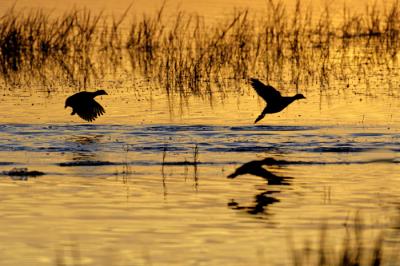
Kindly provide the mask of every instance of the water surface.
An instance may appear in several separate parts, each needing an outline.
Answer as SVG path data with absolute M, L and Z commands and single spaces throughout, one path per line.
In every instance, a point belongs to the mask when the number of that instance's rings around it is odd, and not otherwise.
M 398 231 L 393 228 L 398 217 L 398 184 L 400 134 L 396 130 L 379 127 L 264 125 L 190 125 L 168 124 L 132 125 L 91 124 L 13 124 L 1 125 L 0 154 L 0 171 L 23 167 L 43 171 L 47 174 L 39 177 L 1 177 L 1 222 L 3 244 L 7 243 L 7 248 L 1 249 L 3 265 L 54 265 L 57 261 L 77 261 L 83 265 L 182 264 L 262 264 L 265 259 L 272 265 L 289 264 L 291 260 L 287 239 L 290 235 L 298 247 L 306 239 L 318 239 L 322 223 L 327 224 L 332 235 L 343 236 L 345 232 L 344 224 L 353 218 L 358 211 L 364 214 L 363 226 L 370 228 L 366 241 L 384 229 L 395 244 L 398 240 Z M 268 171 L 287 180 L 286 184 L 268 185 L 266 179 L 249 175 L 238 176 L 234 179 L 226 179 L 239 166 L 252 160 L 261 160 L 269 156 L 280 162 L 275 165 L 264 166 Z M 195 145 L 199 150 L 195 165 Z
M 286 95 L 302 92 L 308 99 L 296 102 L 279 114 L 268 115 L 257 125 L 252 123 L 266 105 L 243 78 L 237 83 L 230 83 L 222 90 L 211 81 L 212 94 L 167 94 L 164 86 L 127 71 L 106 74 L 84 88 L 49 79 L 46 84 L 33 80 L 18 85 L 2 80 L 0 104 L 0 228 L 0 265 L 290 265 L 293 261 L 293 251 L 310 247 L 312 254 L 318 254 L 321 229 L 325 226 L 333 254 L 339 254 L 348 231 L 354 230 L 354 217 L 361 216 L 362 236 L 361 244 L 369 254 L 378 236 L 384 233 L 383 250 L 395 250 L 399 243 L 399 197 L 400 143 L 398 79 L 398 68 L 395 55 L 387 65 L 379 61 L 361 74 L 353 70 L 366 68 L 363 60 L 356 61 L 358 48 L 346 54 L 351 60 L 340 61 L 341 50 L 335 46 L 330 65 L 336 67 L 343 62 L 351 64 L 343 72 L 327 71 L 324 81 L 307 79 L 294 83 L 290 72 L 270 81 Z M 71 109 L 64 109 L 65 98 L 78 90 L 104 88 L 110 95 L 97 98 L 107 111 L 93 123 L 86 123 L 76 116 L 70 116 Z M 250 5 L 241 1 L 196 2 L 172 3 L 166 4 L 207 15 L 207 19 L 218 21 L 233 5 L 258 10 L 265 1 L 256 1 Z M 122 12 L 130 3 L 120 0 L 117 7 L 103 1 L 82 1 L 89 9 Z M 245 165 L 252 165 L 249 171 L 256 169 L 259 176 L 244 173 L 233 179 L 226 178 Z M 50 6 L 46 1 L 19 1 L 17 5 L 28 8 Z M 135 1 L 137 14 L 158 8 Z M 37 176 L 9 174 L 24 169 L 45 173 Z M 62 9 L 68 9 L 76 3 L 63 2 Z M 12 3 L 0 3 L 0 11 Z M 370 51 L 359 55 L 367 57 L 375 52 Z M 388 265 L 396 262 L 385 256 Z M 294 3 L 288 2 L 289 10 Z

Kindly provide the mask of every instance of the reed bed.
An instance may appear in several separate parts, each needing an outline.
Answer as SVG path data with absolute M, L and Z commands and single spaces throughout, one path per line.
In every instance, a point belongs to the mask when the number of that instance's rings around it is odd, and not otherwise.
M 166 15 L 165 5 L 152 15 L 137 16 L 131 6 L 119 18 L 106 16 L 102 13 L 95 14 L 87 9 L 71 10 L 60 16 L 55 16 L 40 10 L 18 11 L 14 6 L 0 18 L 0 75 L 4 84 L 15 86 L 40 82 L 48 87 L 67 86 L 79 89 L 100 84 L 109 76 L 129 83 L 128 75 L 154 83 L 170 95 L 177 93 L 184 97 L 190 95 L 210 95 L 217 90 L 224 91 L 234 83 L 240 84 L 251 76 L 256 76 L 269 82 L 291 84 L 298 90 L 299 86 L 318 86 L 325 91 L 332 81 L 338 82 L 343 89 L 349 87 L 352 80 L 364 80 L 367 87 L 371 72 L 381 69 L 389 71 L 389 75 L 396 76 L 398 71 L 397 59 L 399 50 L 400 28 L 400 11 L 398 1 L 383 11 L 376 4 L 367 5 L 363 13 L 353 13 L 344 6 L 342 22 L 334 23 L 328 7 L 317 17 L 298 0 L 293 12 L 288 13 L 284 4 L 279 1 L 268 0 L 265 13 L 257 16 L 248 10 L 233 10 L 232 15 L 223 20 L 209 23 L 200 15 L 190 15 L 178 10 L 173 17 Z M 388 81 L 389 87 L 394 85 Z
M 367 231 L 359 216 L 355 216 L 354 223 L 345 224 L 345 235 L 338 249 L 331 243 L 337 239 L 337 237 L 329 237 L 328 233 L 329 231 L 326 225 L 321 226 L 320 237 L 315 246 L 307 240 L 302 249 L 296 249 L 291 241 L 290 243 L 292 255 L 292 261 L 294 266 L 309 265 L 317 265 L 321 266 L 338 265 L 344 266 L 367 265 L 372 265 L 376 266 L 383 265 L 392 265 L 398 261 L 398 245 L 390 247 L 384 243 L 387 236 L 382 231 L 376 234 L 375 240 L 367 244 L 363 238 L 363 236 Z

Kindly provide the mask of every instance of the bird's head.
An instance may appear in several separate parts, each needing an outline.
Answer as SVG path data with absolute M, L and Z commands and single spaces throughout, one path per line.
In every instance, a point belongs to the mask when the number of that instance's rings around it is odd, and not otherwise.
M 71 101 L 70 98 L 67 98 L 65 102 L 65 107 L 63 108 L 72 107 Z
M 104 90 L 97 90 L 95 93 L 96 96 L 103 95 L 108 95 L 106 91 Z
M 306 97 L 302 94 L 296 94 L 294 98 L 297 100 L 302 99 L 306 99 Z

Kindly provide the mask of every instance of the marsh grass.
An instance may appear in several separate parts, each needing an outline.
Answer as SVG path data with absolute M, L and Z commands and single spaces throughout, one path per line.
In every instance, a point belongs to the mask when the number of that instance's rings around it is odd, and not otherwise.
M 0 74 L 4 82 L 14 86 L 39 82 L 50 87 L 68 86 L 80 89 L 103 82 L 110 74 L 117 78 L 119 73 L 126 73 L 154 83 L 163 88 L 168 95 L 178 94 L 184 98 L 191 95 L 210 96 L 216 91 L 223 91 L 234 83 L 241 83 L 251 76 L 257 76 L 269 82 L 292 84 L 298 91 L 300 86 L 317 85 L 323 90 L 327 90 L 332 79 L 348 86 L 351 79 L 363 77 L 367 84 L 372 71 L 382 67 L 396 73 L 400 33 L 400 9 L 397 1 L 383 11 L 375 4 L 366 6 L 364 12 L 354 14 L 344 5 L 342 22 L 334 23 L 328 4 L 318 18 L 298 0 L 293 11 L 289 13 L 281 1 L 268 0 L 265 12 L 258 17 L 248 10 L 233 10 L 232 15 L 221 20 L 207 23 L 201 15 L 190 15 L 178 10 L 172 18 L 165 15 L 165 3 L 156 13 L 137 16 L 131 6 L 119 17 L 109 17 L 100 12 L 96 14 L 87 9 L 71 10 L 60 16 L 47 13 L 42 10 L 18 11 L 14 6 L 0 18 Z
M 329 235 L 328 236 L 329 231 L 326 225 L 322 225 L 320 232 L 320 238 L 315 248 L 310 241 L 306 241 L 301 249 L 296 249 L 291 239 L 289 245 L 291 248 L 293 265 L 299 266 L 302 265 L 339 265 L 343 266 L 368 265 L 372 265 L 376 266 L 383 265 L 390 265 L 397 261 L 397 257 L 398 250 L 395 249 L 390 252 L 384 247 L 384 233 L 382 232 L 378 233 L 373 243 L 367 244 L 363 238 L 363 234 L 367 231 L 364 227 L 360 218 L 356 216 L 353 223 L 345 224 L 345 235 L 339 248 L 335 248 L 332 242 L 339 240 Z

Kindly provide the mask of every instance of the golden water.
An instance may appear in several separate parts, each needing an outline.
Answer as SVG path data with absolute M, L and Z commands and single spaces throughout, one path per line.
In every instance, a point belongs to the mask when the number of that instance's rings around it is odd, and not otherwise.
M 247 83 L 241 84 L 241 93 L 216 94 L 210 99 L 191 96 L 183 100 L 178 97 L 168 98 L 158 85 L 137 85 L 135 94 L 131 83 L 125 83 L 118 88 L 106 89 L 110 95 L 97 98 L 107 112 L 93 123 L 86 123 L 76 116 L 70 116 L 71 109 L 64 109 L 65 98 L 73 92 L 65 89 L 55 93 L 25 87 L 15 88 L 3 87 L 0 102 L 0 172 L 27 166 L 29 170 L 42 171 L 47 175 L 25 178 L 0 177 L 0 265 L 290 265 L 293 261 L 293 246 L 299 250 L 310 240 L 312 251 L 318 253 L 321 227 L 327 225 L 328 242 L 337 250 L 343 248 L 343 240 L 357 213 L 361 214 L 363 229 L 363 245 L 370 251 L 378 234 L 385 232 L 384 248 L 389 250 L 399 244 L 399 182 L 400 106 L 396 77 L 393 90 L 383 89 L 381 77 L 372 78 L 367 91 L 364 81 L 354 81 L 347 91 L 332 82 L 329 95 L 319 91 L 318 85 L 300 89 L 308 98 L 294 103 L 281 113 L 267 116 L 256 126 L 252 123 L 264 107 L 264 103 Z M 244 163 L 266 157 L 282 160 L 287 164 L 265 167 L 278 176 L 288 177 L 288 185 L 269 185 L 260 177 L 245 175 L 232 180 L 226 177 Z M 235 5 L 246 6 L 244 1 L 184 1 L 182 7 L 212 16 Z M 117 9 L 107 1 L 84 1 L 85 5 L 95 9 L 105 8 L 115 10 L 128 5 L 126 1 L 116 2 Z M 41 6 L 53 9 L 52 3 L 43 1 L 19 1 L 17 5 L 29 7 Z M 258 203 L 255 197 L 264 193 L 277 201 Z M 183 163 L 193 161 L 195 144 L 199 149 L 197 166 Z M 278 88 L 288 95 L 295 94 L 295 88 Z M 153 8 L 138 1 L 134 4 L 146 10 Z M 80 165 L 88 162 L 99 162 L 104 165 Z M 11 5 L 6 1 L 0 5 L 0 9 Z M 262 6 L 264 1 L 258 1 L 252 7 Z M 65 1 L 65 9 L 74 4 Z M 164 147 L 166 164 L 162 165 Z

